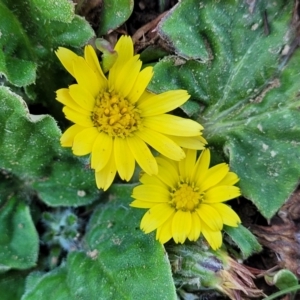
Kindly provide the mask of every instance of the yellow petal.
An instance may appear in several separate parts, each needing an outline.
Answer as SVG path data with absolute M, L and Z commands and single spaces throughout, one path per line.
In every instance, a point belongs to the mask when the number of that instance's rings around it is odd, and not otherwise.
M 99 132 L 92 149 L 91 162 L 91 168 L 95 169 L 96 172 L 99 171 L 105 167 L 109 160 L 113 151 L 113 138 L 108 135 L 102 132 Z
M 229 170 L 229 166 L 225 163 L 221 163 L 221 164 L 216 165 L 209 169 L 208 170 L 205 175 L 205 178 L 197 181 L 197 186 L 199 186 L 202 191 L 204 191 L 216 185 L 228 174 Z
M 238 187 L 234 186 L 216 186 L 206 191 L 204 195 L 204 199 L 205 203 L 214 203 L 223 202 L 228 200 L 233 199 L 241 195 L 240 190 Z
M 181 147 L 188 149 L 201 150 L 203 150 L 204 149 L 206 144 L 207 144 L 206 140 L 201 136 L 189 137 L 185 137 L 168 135 L 166 136 L 168 137 Z
M 197 213 L 196 212 L 192 212 L 191 215 L 192 222 L 191 229 L 187 237 L 191 241 L 196 241 L 199 237 L 201 233 L 201 222 L 199 217 Z
M 140 179 L 140 182 L 146 185 L 157 185 L 162 187 L 166 189 L 168 189 L 167 185 L 160 180 L 157 176 L 153 175 L 152 176 L 146 173 L 145 174 L 144 173 Z
M 132 193 L 132 197 L 137 200 L 149 202 L 169 202 L 170 198 L 170 194 L 168 190 L 160 186 L 152 185 L 139 185 L 134 188 Z
M 202 223 L 202 233 L 204 237 L 213 250 L 216 250 L 221 247 L 222 243 L 222 236 L 221 231 L 212 231 L 209 227 Z
M 153 76 L 153 68 L 151 67 L 146 67 L 139 73 L 137 78 L 136 81 L 127 97 L 131 103 L 134 103 L 138 101 L 146 89 Z
M 233 172 L 228 172 L 226 176 L 217 184 L 220 185 L 233 185 L 239 181 L 239 177 Z
M 115 159 L 117 170 L 121 178 L 122 179 L 128 181 L 130 180 L 134 172 L 135 164 L 135 160 L 126 140 L 121 138 L 116 137 L 114 140 L 114 151 Z
M 116 80 L 112 85 L 115 89 L 117 91 L 124 97 L 128 97 L 127 96 L 133 87 L 136 81 L 142 65 L 142 63 L 139 59 L 139 55 L 137 55 L 133 57 L 128 61 L 127 61 L 119 72 L 116 77 Z
M 79 85 L 81 86 L 90 92 L 93 97 L 96 97 L 100 91 L 103 87 L 101 82 L 99 82 L 98 78 L 94 72 L 87 63 L 82 57 L 78 57 L 77 61 L 75 62 L 73 66 L 76 79 Z
M 143 125 L 149 128 L 164 134 L 172 135 L 177 136 L 196 136 L 200 135 L 203 128 L 200 124 L 192 120 L 186 119 L 179 117 L 167 114 L 163 114 L 161 115 L 157 115 L 145 118 Z
M 168 91 L 161 94 L 155 95 L 146 100 L 141 103 L 139 103 L 138 108 L 142 111 L 141 115 L 142 117 L 146 117 L 163 114 L 172 110 L 178 107 L 183 104 L 189 99 L 190 95 L 188 95 L 187 91 L 183 90 L 175 90 L 173 91 Z
M 194 182 L 198 182 L 196 181 L 202 182 L 204 179 L 208 170 L 210 162 L 210 150 L 208 149 L 204 149 L 198 159 L 194 168 L 192 172 L 192 181 Z
M 94 125 L 91 119 L 90 112 L 88 112 L 85 114 L 84 114 L 81 112 L 76 111 L 72 109 L 67 106 L 66 105 L 63 109 L 63 111 L 67 119 L 75 123 L 84 127 L 93 127 Z
M 101 83 L 102 81 L 103 88 L 106 88 L 107 84 L 107 80 L 100 66 L 100 64 L 98 58 L 94 49 L 91 45 L 87 45 L 85 48 L 84 53 L 84 57 L 86 61 L 90 67 L 98 77 L 98 79 Z
M 70 95 L 69 93 L 69 89 L 64 88 L 56 91 L 56 98 L 59 102 L 80 113 L 86 115 L 90 113 L 85 109 L 82 108 L 82 106 L 78 105 Z
M 179 210 L 175 213 L 175 214 L 173 218 L 172 225 L 172 234 L 173 238 L 176 243 L 184 243 L 191 229 L 192 221 L 191 214 L 192 213 L 188 211 L 186 212 Z
M 176 160 L 180 160 L 184 158 L 185 154 L 183 150 L 176 144 L 170 139 L 164 135 L 160 133 L 147 128 L 143 128 L 143 130 L 135 132 L 136 135 L 142 139 L 160 153 L 171 159 Z
M 99 133 L 96 128 L 92 127 L 83 130 L 75 136 L 73 144 L 72 150 L 74 154 L 80 156 L 88 154 L 92 152 L 92 149 L 95 141 Z
M 143 170 L 150 175 L 157 174 L 158 170 L 157 162 L 156 161 L 149 148 L 143 140 L 138 137 L 134 136 L 127 138 L 127 142 L 130 149 L 137 162 L 141 168 Z
M 103 169 L 98 172 L 95 172 L 96 182 L 97 186 L 100 190 L 101 187 L 104 191 L 108 189 L 112 183 L 115 177 L 116 173 L 117 169 L 116 171 L 115 161 L 113 153 L 112 154 L 109 160 L 109 161 Z
M 134 53 L 133 44 L 131 37 L 127 36 L 121 36 L 116 44 L 114 49 L 118 54 L 117 60 L 116 61 L 109 71 L 109 81 L 110 87 L 112 87 L 111 85 L 116 82 L 116 79 L 118 75 L 124 64 L 132 58 Z
M 201 224 L 204 222 L 211 230 L 216 231 L 220 230 L 223 228 L 223 224 L 222 219 L 218 211 L 211 206 L 206 204 L 200 204 L 199 208 L 196 209 L 197 212 L 199 216 L 202 221 Z
M 170 164 L 168 160 L 161 158 L 163 157 L 157 157 L 156 160 L 158 164 L 158 173 L 156 176 L 163 182 L 171 188 L 175 188 L 177 184 L 180 180 L 178 173 L 171 163 Z
M 91 93 L 81 86 L 77 84 L 72 84 L 74 85 L 69 86 L 69 93 L 70 95 L 79 106 L 86 110 L 90 112 L 93 111 L 95 104 L 95 99 L 91 94 Z
M 156 236 L 156 240 L 157 240 L 162 244 L 163 244 L 169 241 L 172 237 L 172 225 L 173 217 L 175 213 L 175 210 L 170 216 L 161 226 L 157 228 Z
M 191 174 L 193 169 L 195 165 L 196 159 L 197 151 L 193 150 L 185 150 L 186 156 L 186 158 L 178 162 L 181 177 L 184 179 L 191 178 Z
M 87 128 L 76 124 L 74 124 L 66 130 L 63 134 L 60 139 L 61 145 L 64 147 L 72 147 L 74 139 L 75 136 L 83 130 Z
M 227 226 L 237 227 L 241 222 L 241 221 L 238 215 L 227 205 L 220 203 L 216 204 L 212 204 L 211 206 L 218 211 L 218 212 L 221 216 L 224 224 L 229 225 Z
M 73 63 L 77 61 L 78 55 L 68 49 L 63 47 L 59 47 L 57 51 L 54 52 L 66 70 L 75 78 L 75 74 L 73 68 Z
M 169 205 L 165 203 L 161 204 L 158 204 L 153 207 L 146 212 L 141 221 L 140 228 L 146 233 L 148 233 L 156 229 L 160 226 L 171 216 L 174 211 L 174 209 Z
M 139 208 L 151 208 L 156 205 L 158 204 L 155 202 L 149 202 L 137 200 L 134 200 L 134 201 L 130 203 L 131 208 L 132 207 Z

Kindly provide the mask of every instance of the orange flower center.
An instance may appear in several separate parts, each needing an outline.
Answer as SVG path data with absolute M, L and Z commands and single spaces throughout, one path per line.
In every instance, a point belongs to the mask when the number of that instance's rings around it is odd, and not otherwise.
M 95 106 L 91 117 L 94 124 L 100 132 L 104 132 L 113 137 L 119 137 L 124 138 L 130 136 L 140 127 L 141 123 L 141 119 L 140 114 L 138 109 L 125 98 L 121 96 L 117 93 L 113 91 L 106 91 L 100 93 L 97 97 Z
M 171 204 L 174 207 L 178 210 L 187 211 L 193 211 L 198 207 L 201 202 L 203 198 L 203 194 L 200 193 L 198 188 L 193 185 L 194 184 L 191 185 L 187 183 L 179 183 L 178 188 L 172 193 L 172 197 Z

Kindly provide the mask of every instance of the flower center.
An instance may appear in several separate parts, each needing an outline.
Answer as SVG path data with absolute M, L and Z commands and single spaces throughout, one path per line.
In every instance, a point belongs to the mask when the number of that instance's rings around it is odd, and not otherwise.
M 129 136 L 140 127 L 141 123 L 141 119 L 140 114 L 138 109 L 125 98 L 113 91 L 104 91 L 97 96 L 95 106 L 91 117 L 94 124 L 100 132 L 102 131 L 113 137 L 119 137 L 124 138 Z
M 201 202 L 203 198 L 203 194 L 200 193 L 198 188 L 193 185 L 194 184 L 191 185 L 187 183 L 179 183 L 178 188 L 172 193 L 172 197 L 171 204 L 174 207 L 178 210 L 187 211 L 193 211 L 198 207 Z

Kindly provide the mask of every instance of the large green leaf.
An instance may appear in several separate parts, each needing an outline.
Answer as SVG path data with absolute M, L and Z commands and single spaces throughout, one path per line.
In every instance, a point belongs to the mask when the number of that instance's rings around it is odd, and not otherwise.
M 150 86 L 151 90 L 157 92 L 172 89 L 185 88 L 192 96 L 190 104 L 184 107 L 185 111 L 192 114 L 205 127 L 204 136 L 215 150 L 223 150 L 229 157 L 231 168 L 241 177 L 240 184 L 243 195 L 253 201 L 265 217 L 271 218 L 296 187 L 300 174 L 299 160 L 300 152 L 300 116 L 297 106 L 300 76 L 297 67 L 300 61 L 299 53 L 294 57 L 282 74 L 281 51 L 292 37 L 289 27 L 291 19 L 292 4 L 281 0 L 271 1 L 256 1 L 253 10 L 243 1 L 222 1 L 217 3 L 207 0 L 202 2 L 200 9 L 198 0 L 187 0 L 179 3 L 161 24 L 161 30 L 175 46 L 174 35 L 175 29 L 179 31 L 190 23 L 186 17 L 186 11 L 193 11 L 197 6 L 198 14 L 193 14 L 194 32 L 200 32 L 184 42 L 186 46 L 176 50 L 186 57 L 191 57 L 195 50 L 194 45 L 205 38 L 205 44 L 211 55 L 211 60 L 207 64 L 193 60 L 179 62 L 175 56 L 164 59 L 155 66 L 155 75 Z M 171 17 L 176 12 L 176 22 Z
M 0 168 L 4 169 L 14 174 L 19 177 L 28 179 L 32 177 L 37 177 L 46 174 L 48 165 L 52 162 L 54 155 L 58 155 L 60 146 L 59 143 L 60 131 L 52 117 L 44 115 L 36 116 L 29 114 L 26 104 L 21 97 L 13 93 L 7 88 L 2 86 L 0 89 L 0 142 Z
M 130 195 L 132 189 L 131 185 L 111 187 L 109 198 L 109 202 L 98 207 L 93 214 L 90 220 L 85 238 L 87 248 L 86 252 L 70 252 L 65 266 L 46 274 L 39 279 L 31 280 L 26 295 L 22 300 L 37 300 L 47 296 L 47 300 L 56 299 L 58 294 L 48 293 L 53 289 L 61 289 L 68 294 L 68 299 L 138 299 L 149 300 L 164 299 L 168 300 L 177 299 L 171 273 L 169 262 L 162 245 L 155 241 L 153 235 L 144 235 L 139 228 L 139 224 L 142 212 L 131 209 L 128 205 L 131 200 Z
M 7 270 L 12 268 L 17 269 L 26 269 L 35 266 L 38 255 L 38 243 L 39 241 L 37 232 L 31 218 L 28 206 L 16 196 L 6 200 L 6 203 L 0 208 L 0 230 L 1 234 L 0 237 L 0 269 Z
M 17 300 L 21 299 L 22 295 L 23 295 L 25 287 L 25 280 L 27 273 L 13 270 L 15 271 L 10 271 L 0 275 L 0 290 L 1 300 Z
M 41 199 L 50 206 L 75 206 L 85 205 L 90 203 L 98 198 L 100 193 L 96 187 L 94 171 L 85 168 L 82 162 L 75 158 L 67 158 L 65 155 L 64 160 L 56 160 L 51 166 L 51 172 L 48 173 L 47 176 L 40 179 L 33 183 L 33 187 L 37 192 L 40 199 Z
M 25 2 L 20 0 L 14 1 L 0 0 L 0 29 L 1 33 L 0 46 L 0 74 L 4 75 L 10 83 L 16 86 L 28 86 L 36 81 L 37 71 L 37 67 L 39 66 L 41 76 L 46 75 L 48 70 L 54 67 L 53 62 L 55 58 L 53 51 L 59 46 L 64 46 L 80 47 L 86 43 L 94 34 L 93 30 L 85 20 L 74 13 L 74 4 L 67 0 L 54 1 L 34 0 L 29 0 Z M 37 81 L 37 89 L 42 84 Z M 47 88 L 47 84 L 43 85 Z

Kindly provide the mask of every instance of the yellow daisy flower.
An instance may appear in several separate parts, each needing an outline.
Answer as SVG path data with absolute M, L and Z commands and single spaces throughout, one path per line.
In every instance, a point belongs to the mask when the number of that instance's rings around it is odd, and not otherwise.
M 167 243 L 172 237 L 176 243 L 184 243 L 187 238 L 191 241 L 196 241 L 202 233 L 206 240 L 214 250 L 220 247 L 222 243 L 222 236 L 221 231 L 224 224 L 234 227 L 237 227 L 240 222 L 238 215 L 228 206 L 222 202 L 238 197 L 240 194 L 240 189 L 234 185 L 239 179 L 235 173 L 229 171 L 229 167 L 225 162 L 209 168 L 210 160 L 210 151 L 207 149 L 202 151 L 200 158 L 196 158 L 197 150 L 186 150 L 186 158 L 178 162 L 173 161 L 165 157 L 157 157 L 158 169 L 158 174 L 155 176 L 143 175 L 140 180 L 143 184 L 134 188 L 132 196 L 135 200 L 130 205 L 137 208 L 150 208 L 143 217 L 140 226 L 145 233 L 149 233 L 156 230 L 156 239 L 163 243 Z
M 148 146 L 149 145 L 162 154 L 174 160 L 180 160 L 184 158 L 185 154 L 181 147 L 196 149 L 203 149 L 205 141 L 201 134 L 202 126 L 194 121 L 166 114 L 186 102 L 190 97 L 185 90 L 178 90 L 168 91 L 161 94 L 151 94 L 145 90 L 153 75 L 153 67 L 147 67 L 141 70 L 142 63 L 139 59 L 139 55 L 134 55 L 133 43 L 131 38 L 127 36 L 121 36 L 114 49 L 118 54 L 117 59 L 111 68 L 107 77 L 103 73 L 94 49 L 89 45 L 85 47 L 84 58 L 65 48 L 60 48 L 56 51 L 56 55 L 69 73 L 76 79 L 77 83 L 57 91 L 57 100 L 64 105 L 63 111 L 67 119 L 75 123 L 65 131 L 61 138 L 61 144 L 65 147 L 71 147 L 74 154 L 79 156 L 91 154 L 91 168 L 95 169 L 97 187 L 106 190 L 111 184 L 117 171 L 122 179 L 129 181 L 133 174 L 136 161 L 145 172 L 150 175 L 157 174 L 158 168 L 157 163 Z

